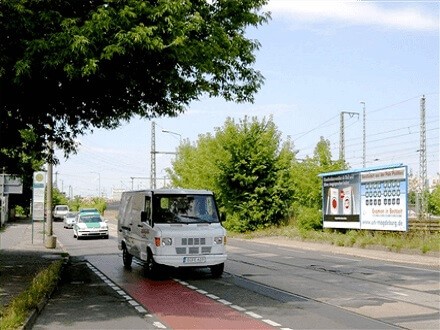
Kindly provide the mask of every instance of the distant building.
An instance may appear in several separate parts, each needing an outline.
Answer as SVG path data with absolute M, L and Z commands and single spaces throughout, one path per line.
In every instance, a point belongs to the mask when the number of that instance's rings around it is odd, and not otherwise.
M 115 201 L 119 201 L 123 192 L 127 190 L 126 189 L 120 188 L 112 188 L 111 200 Z

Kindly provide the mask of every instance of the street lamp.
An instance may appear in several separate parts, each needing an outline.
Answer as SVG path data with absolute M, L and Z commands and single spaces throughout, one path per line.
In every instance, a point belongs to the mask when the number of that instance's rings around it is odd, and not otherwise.
M 365 103 L 366 102 L 362 101 L 359 103 L 363 105 L 363 166 L 365 169 L 366 165 L 366 116 L 365 107 Z
M 101 184 L 100 173 L 98 172 L 90 172 L 93 173 L 98 174 L 98 197 L 101 197 Z

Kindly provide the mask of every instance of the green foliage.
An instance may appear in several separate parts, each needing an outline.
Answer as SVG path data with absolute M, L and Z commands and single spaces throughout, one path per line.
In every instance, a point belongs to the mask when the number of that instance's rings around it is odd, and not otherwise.
M 74 199 L 70 200 L 68 204 L 71 211 L 78 211 L 82 208 L 96 208 L 100 213 L 102 215 L 106 209 L 107 205 L 107 203 L 105 199 L 101 197 L 85 198 L 83 198 L 79 196 L 75 196 Z
M 9 305 L 2 312 L 0 316 L 0 329 L 17 329 L 21 327 L 31 311 L 39 305 L 45 297 L 53 291 L 60 277 L 63 263 L 62 259 L 54 262 L 47 268 L 38 273 L 33 280 L 29 288 L 13 299 Z
M 68 205 L 68 199 L 65 194 L 61 192 L 58 188 L 53 188 L 52 191 L 52 206 L 54 207 L 57 205 Z
M 82 198 L 79 196 L 74 196 L 74 198 L 69 201 L 68 206 L 69 204 L 69 209 L 73 211 L 77 211 L 81 208 L 82 202 Z
M 245 31 L 250 26 L 257 27 L 269 21 L 269 14 L 260 11 L 268 0 L 228 1 L 200 1 L 178 0 L 145 1 L 141 0 L 121 1 L 98 0 L 94 1 L 79 1 L 1 0 L 0 5 L 0 50 L 0 83 L 2 90 L 0 109 L 0 151 L 15 161 L 20 161 L 20 155 L 34 149 L 38 160 L 47 159 L 49 140 L 69 154 L 76 149 L 75 138 L 93 128 L 113 128 L 136 115 L 145 118 L 161 116 L 175 116 L 184 111 L 189 104 L 204 95 L 219 97 L 236 102 L 252 102 L 263 81 L 262 75 L 252 67 L 255 61 L 255 53 L 260 47 L 258 41 L 246 38 Z M 22 133 L 34 134 L 35 141 L 30 145 Z
M 433 190 L 428 196 L 428 212 L 434 215 L 440 215 L 440 184 L 437 184 Z
M 232 120 L 228 119 L 222 132 L 218 132 L 218 138 L 228 157 L 221 159 L 217 164 L 220 169 L 220 174 L 216 181 L 220 191 L 219 196 L 221 203 L 228 213 L 238 217 L 246 230 L 252 230 L 280 223 L 282 219 L 286 216 L 292 194 L 290 183 L 289 171 L 293 157 L 293 153 L 286 149 L 280 149 L 279 142 L 279 134 L 272 119 L 259 121 L 255 118 L 249 121 L 247 116 L 237 124 Z
M 21 207 L 23 206 L 17 205 L 15 207 L 15 216 L 19 217 L 23 217 L 27 215 L 25 208 Z
M 332 158 L 330 145 L 330 141 L 321 137 L 314 151 L 314 155 L 312 158 L 308 157 L 302 161 L 294 163 L 291 170 L 292 174 L 294 189 L 297 193 L 294 197 L 295 205 L 299 205 L 321 210 L 322 204 L 322 180 L 318 175 L 321 173 L 336 171 L 346 169 L 347 165 L 338 161 L 333 161 Z
M 433 233 L 419 232 L 388 232 L 361 230 L 353 230 L 341 231 L 328 229 L 318 230 L 299 230 L 296 226 L 288 225 L 286 226 L 274 226 L 252 232 L 246 232 L 242 234 L 232 233 L 228 233 L 232 236 L 245 238 L 264 237 L 272 236 L 277 237 L 281 236 L 293 239 L 305 241 L 325 243 L 340 246 L 380 249 L 385 249 L 396 252 L 403 251 L 407 251 L 424 254 L 430 252 L 438 253 L 440 250 L 440 232 Z
M 193 146 L 187 140 L 179 146 L 176 159 L 172 163 L 173 168 L 166 171 L 170 177 L 173 186 L 185 188 L 204 189 L 208 189 L 217 192 L 216 181 L 220 170 L 216 164 L 222 157 L 227 157 L 226 153 L 219 144 L 218 140 L 209 134 L 201 135 Z
M 299 229 L 304 231 L 313 230 L 318 230 L 322 229 L 322 213 L 320 209 L 311 208 L 306 206 L 299 206 L 295 208 L 295 213 L 296 225 Z
M 215 137 L 208 135 L 200 136 L 196 144 L 192 146 L 186 143 L 179 148 L 176 160 L 169 172 L 173 185 L 186 188 L 201 188 L 213 190 L 216 194 L 221 207 L 228 215 L 225 226 L 232 230 L 241 231 L 257 229 L 280 223 L 288 215 L 293 194 L 290 175 L 290 169 L 294 156 L 289 143 L 280 146 L 280 135 L 271 119 L 259 121 L 255 118 L 250 120 L 246 117 L 237 124 L 231 119 L 227 119 L 223 128 L 217 128 Z

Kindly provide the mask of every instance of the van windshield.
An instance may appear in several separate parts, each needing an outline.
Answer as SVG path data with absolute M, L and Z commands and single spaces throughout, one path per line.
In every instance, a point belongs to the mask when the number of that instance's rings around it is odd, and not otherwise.
M 219 219 L 217 209 L 212 195 L 159 195 L 157 194 L 153 196 L 153 218 L 155 223 L 218 223 Z

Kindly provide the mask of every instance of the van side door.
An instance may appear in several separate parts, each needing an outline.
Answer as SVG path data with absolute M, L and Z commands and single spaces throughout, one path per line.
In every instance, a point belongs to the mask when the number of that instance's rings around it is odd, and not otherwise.
M 136 194 L 133 199 L 132 212 L 132 232 L 136 247 L 136 253 L 141 259 L 145 258 L 147 251 L 147 247 L 153 239 L 154 235 L 152 230 L 151 221 L 151 197 L 147 195 L 143 194 Z

